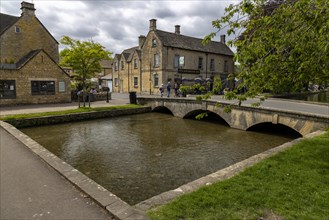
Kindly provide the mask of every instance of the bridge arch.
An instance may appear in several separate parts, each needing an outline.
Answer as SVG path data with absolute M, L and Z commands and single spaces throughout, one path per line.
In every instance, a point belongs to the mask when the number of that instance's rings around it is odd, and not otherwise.
M 170 109 L 165 106 L 157 106 L 153 108 L 152 111 L 153 112 L 157 112 L 169 114 L 174 115 L 171 109 Z
M 296 138 L 304 136 L 299 131 L 292 127 L 291 126 L 279 123 L 275 124 L 271 122 L 273 121 L 264 121 L 266 122 L 262 122 L 256 123 L 246 129 L 246 131 L 256 131 L 265 132 L 265 133 L 269 132 L 272 134 L 286 135 L 287 136 Z
M 231 127 L 229 123 L 225 119 L 215 112 L 208 110 L 196 109 L 191 111 L 190 111 L 186 113 L 183 117 L 183 119 L 192 118 L 196 118 L 194 117 L 201 113 L 205 113 L 208 115 L 204 118 L 202 119 L 216 121 L 227 126 Z

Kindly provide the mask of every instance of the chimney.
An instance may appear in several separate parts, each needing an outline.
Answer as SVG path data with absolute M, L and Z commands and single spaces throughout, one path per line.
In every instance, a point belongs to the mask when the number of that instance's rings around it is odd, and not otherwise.
M 156 19 L 151 19 L 150 21 L 150 25 L 149 30 L 151 31 L 155 31 L 156 29 Z
M 36 8 L 35 10 L 34 5 L 33 3 L 25 2 L 23 1 L 21 4 L 22 15 L 35 15 L 35 12 Z
M 226 42 L 225 37 L 227 36 L 223 35 L 220 35 L 220 42 L 224 44 L 226 44 Z
M 180 32 L 180 25 L 175 25 L 175 34 L 178 34 L 179 36 Z
M 139 38 L 139 49 L 141 49 L 146 39 L 147 38 L 143 35 L 140 35 Z

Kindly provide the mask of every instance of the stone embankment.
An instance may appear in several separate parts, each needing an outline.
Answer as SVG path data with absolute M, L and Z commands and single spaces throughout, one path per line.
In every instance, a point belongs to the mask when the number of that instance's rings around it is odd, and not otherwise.
M 81 113 L 75 113 L 63 115 L 46 116 L 34 118 L 16 119 L 7 120 L 6 122 L 18 128 L 36 126 L 55 124 L 71 122 L 78 121 L 96 119 L 112 117 L 127 115 L 144 113 L 151 112 L 151 108 L 149 107 L 139 107 L 141 108 L 121 109 L 116 109 L 104 111 L 87 112 Z

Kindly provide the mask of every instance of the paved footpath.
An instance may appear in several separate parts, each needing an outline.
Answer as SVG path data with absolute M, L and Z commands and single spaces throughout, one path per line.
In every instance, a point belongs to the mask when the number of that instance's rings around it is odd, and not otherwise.
M 0 181 L 0 219 L 6 219 L 10 220 L 17 219 L 63 219 L 67 220 L 70 219 L 75 220 L 86 219 L 90 220 L 97 219 L 113 219 L 107 212 L 91 200 L 90 198 L 83 194 L 71 184 L 34 154 L 22 143 L 9 134 L 0 126 L 0 168 L 1 172 Z

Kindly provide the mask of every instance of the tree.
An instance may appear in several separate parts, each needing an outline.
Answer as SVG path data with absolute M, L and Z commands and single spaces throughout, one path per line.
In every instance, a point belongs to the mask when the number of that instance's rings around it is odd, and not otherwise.
M 239 63 L 240 71 L 236 77 L 244 80 L 234 91 L 227 94 L 229 99 L 238 98 L 240 103 L 248 97 L 254 97 L 259 94 L 268 91 L 275 93 L 292 92 L 300 92 L 310 84 L 324 85 L 328 83 L 329 75 L 329 2 L 326 0 L 244 0 L 236 5 L 231 5 L 225 9 L 226 15 L 212 22 L 213 26 L 219 31 L 226 28 L 228 36 L 233 36 L 233 40 L 229 40 L 228 45 L 236 47 L 235 61 Z M 211 40 L 217 33 L 214 32 L 205 37 L 204 42 Z M 243 88 L 249 89 L 244 95 L 238 95 L 237 91 Z
M 60 65 L 62 66 L 71 67 L 74 71 L 74 73 L 78 76 L 77 79 L 81 81 L 83 89 L 83 99 L 84 103 L 83 106 L 85 107 L 86 82 L 85 81 L 93 77 L 96 73 L 101 71 L 100 61 L 106 59 L 111 59 L 112 53 L 106 50 L 101 44 L 93 42 L 92 40 L 86 41 L 81 41 L 72 39 L 68 36 L 64 36 L 61 40 L 61 44 L 68 46 L 59 53 L 61 58 Z

